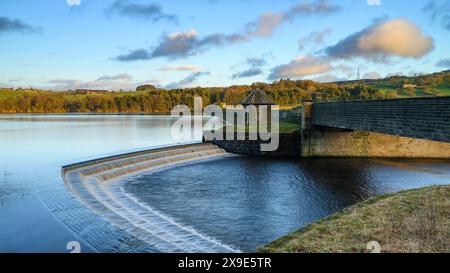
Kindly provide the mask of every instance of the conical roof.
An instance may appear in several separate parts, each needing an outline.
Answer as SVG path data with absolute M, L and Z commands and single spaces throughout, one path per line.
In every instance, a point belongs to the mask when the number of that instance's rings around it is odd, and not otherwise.
M 263 90 L 259 89 L 253 89 L 250 94 L 247 98 L 243 100 L 241 104 L 245 106 L 250 105 L 274 105 L 275 103 L 269 99 L 265 92 Z

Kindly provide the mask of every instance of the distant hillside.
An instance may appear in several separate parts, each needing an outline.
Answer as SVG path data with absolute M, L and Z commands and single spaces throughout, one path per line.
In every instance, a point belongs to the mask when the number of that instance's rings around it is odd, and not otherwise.
M 359 84 L 361 83 L 387 93 L 392 92 L 397 92 L 399 96 L 414 96 L 414 94 L 417 96 L 446 96 L 450 95 L 450 69 L 445 71 L 429 74 L 414 76 L 392 76 L 384 79 L 366 80 L 341 81 L 335 83 L 339 85 Z
M 443 96 L 450 95 L 450 71 L 412 77 L 392 77 L 385 79 L 352 81 L 332 83 L 319 83 L 309 80 L 282 80 L 271 83 L 255 83 L 251 85 L 236 85 L 228 87 L 201 87 L 167 90 L 155 88 L 151 85 L 137 87 L 137 91 L 123 92 L 111 92 L 91 90 L 84 90 L 60 92 L 55 92 L 43 90 L 25 89 L 0 89 L 0 113 L 54 113 L 77 112 L 127 112 L 131 113 L 150 112 L 156 113 L 169 112 L 175 105 L 184 104 L 192 107 L 194 97 L 202 97 L 204 105 L 213 104 L 220 104 L 237 105 L 248 95 L 249 91 L 255 88 L 263 89 L 277 104 L 285 108 L 299 106 L 304 98 L 310 99 L 315 96 L 321 101 L 335 101 L 385 99 L 431 96 Z

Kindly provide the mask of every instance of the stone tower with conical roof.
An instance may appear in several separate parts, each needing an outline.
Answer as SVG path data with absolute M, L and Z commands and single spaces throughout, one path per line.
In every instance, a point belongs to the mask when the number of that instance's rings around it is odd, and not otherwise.
M 248 97 L 247 97 L 240 103 L 245 107 L 252 105 L 256 106 L 256 107 L 258 111 L 259 119 L 268 122 L 266 123 L 270 125 L 271 121 L 271 117 L 272 105 L 276 105 L 275 104 L 266 94 L 263 90 L 257 88 L 251 91 Z M 248 127 L 250 124 L 249 112 L 247 110 L 246 115 L 246 123 Z M 261 105 L 267 107 L 267 111 L 261 112 L 260 109 Z

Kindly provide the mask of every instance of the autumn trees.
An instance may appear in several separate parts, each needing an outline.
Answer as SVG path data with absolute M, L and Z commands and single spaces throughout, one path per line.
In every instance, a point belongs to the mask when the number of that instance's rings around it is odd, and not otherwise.
M 72 92 L 57 92 L 20 89 L 15 90 L 9 89 L 0 89 L 0 113 L 52 113 L 75 112 L 98 112 L 111 113 L 119 112 L 142 113 L 167 113 L 176 105 L 183 104 L 193 108 L 194 97 L 202 97 L 204 105 L 215 104 L 237 105 L 247 96 L 249 91 L 256 88 L 263 89 L 271 99 L 281 106 L 299 106 L 304 98 L 311 99 L 315 96 L 321 101 L 336 101 L 386 99 L 415 96 L 414 90 L 408 90 L 404 88 L 405 84 L 413 84 L 422 90 L 424 95 L 443 95 L 435 86 L 450 83 L 450 70 L 444 72 L 414 77 L 405 77 L 395 76 L 390 78 L 366 82 L 362 81 L 334 83 L 319 83 L 308 80 L 282 80 L 271 83 L 255 83 L 251 85 L 237 85 L 226 87 L 200 87 L 168 90 L 158 89 L 151 85 L 145 85 L 137 88 L 137 92 L 117 92 L 80 94 Z M 391 86 L 391 89 L 383 90 L 376 88 L 376 84 L 383 86 Z

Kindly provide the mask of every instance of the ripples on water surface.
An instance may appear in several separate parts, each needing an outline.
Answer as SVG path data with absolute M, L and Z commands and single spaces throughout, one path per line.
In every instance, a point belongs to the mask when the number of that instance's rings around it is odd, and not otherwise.
M 106 240 L 88 229 L 96 229 L 101 233 L 115 234 L 112 229 L 108 229 L 107 223 L 92 225 L 102 221 L 95 221 L 95 217 L 83 208 L 81 204 L 72 198 L 61 178 L 61 166 L 95 158 L 162 145 L 167 145 L 176 143 L 171 138 L 170 128 L 175 119 L 165 116 L 121 115 L 99 115 L 68 114 L 64 115 L 0 115 L 0 252 L 67 252 L 66 247 L 67 242 L 72 240 L 81 241 L 83 252 L 95 250 L 82 239 L 90 237 L 95 241 Z M 74 233 L 59 222 L 70 223 Z M 122 250 L 118 245 L 112 245 L 110 249 Z M 87 224 L 86 219 L 93 220 Z
M 370 196 L 410 188 L 417 188 L 425 185 L 448 183 L 450 179 L 449 161 L 373 160 L 352 159 L 294 160 L 266 160 L 259 158 L 234 157 L 198 164 L 186 165 L 139 177 L 125 186 L 127 192 L 134 195 L 142 202 L 177 220 L 183 225 L 192 227 L 206 235 L 248 251 L 313 221 Z M 174 120 L 166 117 L 119 115 L 0 115 L 0 252 L 66 252 L 67 241 L 76 240 L 82 242 L 82 251 L 130 251 L 130 244 L 136 251 L 148 249 L 140 243 L 115 229 L 85 208 L 69 193 L 60 176 L 61 166 L 99 157 L 161 145 L 174 144 L 170 136 L 170 127 Z M 92 242 L 97 245 L 97 249 L 91 248 Z
M 223 242 L 237 247 L 245 251 L 253 251 L 257 247 L 270 242 L 309 223 L 369 197 L 390 192 L 433 184 L 442 184 L 450 182 L 450 165 L 445 161 L 388 160 L 354 159 L 320 159 L 302 160 L 268 159 L 241 157 L 234 157 L 215 160 L 207 163 L 192 164 L 138 177 L 125 185 L 126 192 L 134 195 L 142 202 L 176 219 L 183 224 L 190 226 Z

